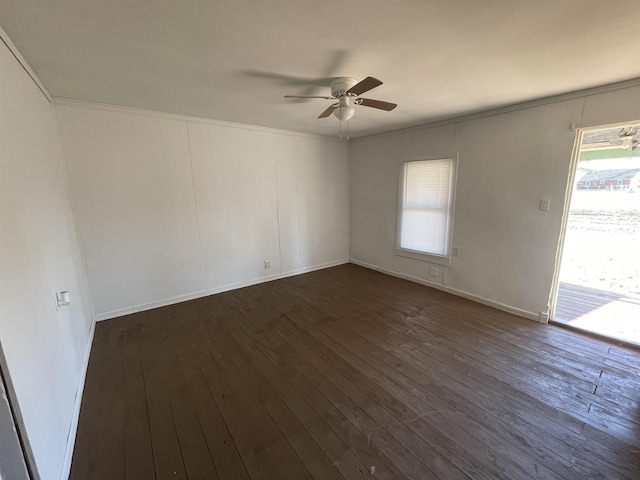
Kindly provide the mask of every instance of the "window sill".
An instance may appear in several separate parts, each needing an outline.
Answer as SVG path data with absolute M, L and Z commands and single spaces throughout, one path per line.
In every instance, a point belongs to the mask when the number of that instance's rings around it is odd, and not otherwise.
M 396 256 L 413 259 L 429 263 L 437 264 L 442 265 L 450 265 L 451 261 L 450 257 L 435 255 L 411 250 L 396 248 Z

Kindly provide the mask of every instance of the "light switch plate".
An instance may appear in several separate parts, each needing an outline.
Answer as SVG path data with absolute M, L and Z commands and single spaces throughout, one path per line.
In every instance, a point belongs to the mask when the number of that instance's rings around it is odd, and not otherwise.
M 539 210 L 542 211 L 546 212 L 549 211 L 550 207 L 550 199 L 541 199 L 540 202 L 539 206 Z

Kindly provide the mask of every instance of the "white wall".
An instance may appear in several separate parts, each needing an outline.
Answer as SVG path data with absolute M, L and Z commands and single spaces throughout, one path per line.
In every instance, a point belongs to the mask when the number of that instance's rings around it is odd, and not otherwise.
M 63 155 L 53 108 L 4 44 L 0 43 L 0 341 L 4 350 L 9 375 L 17 396 L 27 435 L 42 479 L 57 479 L 63 474 L 70 456 L 72 443 L 67 444 L 69 433 L 73 439 L 77 410 L 76 395 L 80 393 L 86 364 L 93 317 L 80 249 L 76 232 Z M 70 290 L 71 305 L 57 311 L 54 305 L 55 290 Z
M 348 145 L 331 139 L 203 121 L 173 116 L 68 102 L 56 106 L 67 161 L 72 194 L 76 207 L 76 216 L 97 318 L 102 319 L 302 271 L 347 261 L 349 245 L 349 186 Z M 264 269 L 264 259 L 271 259 L 271 269 Z
M 533 319 L 546 310 L 551 292 L 567 184 L 575 135 L 570 129 L 571 122 L 581 122 L 583 126 L 594 126 L 619 122 L 640 120 L 640 87 L 633 87 L 430 128 L 426 127 L 403 133 L 382 135 L 352 142 L 350 147 L 351 249 L 352 261 L 395 274 L 434 284 L 459 294 L 483 300 Z M 429 263 L 397 256 L 395 252 L 399 170 L 403 162 L 413 158 L 433 158 L 459 155 L 457 190 L 453 231 L 453 245 L 460 248 L 460 257 L 452 257 L 450 266 L 439 266 L 439 277 L 429 277 Z M 547 214 L 537 210 L 541 198 L 551 199 L 551 209 Z

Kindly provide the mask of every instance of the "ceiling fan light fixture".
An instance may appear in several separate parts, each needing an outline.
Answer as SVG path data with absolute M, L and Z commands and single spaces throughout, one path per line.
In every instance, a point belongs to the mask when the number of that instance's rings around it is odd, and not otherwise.
M 347 107 L 339 106 L 335 108 L 334 115 L 337 118 L 341 121 L 347 121 L 353 117 L 355 113 L 355 109 L 353 107 L 349 106 Z
M 335 107 L 334 116 L 341 121 L 347 121 L 354 116 L 355 110 L 351 105 L 350 98 L 346 96 L 344 96 L 339 99 L 339 105 Z

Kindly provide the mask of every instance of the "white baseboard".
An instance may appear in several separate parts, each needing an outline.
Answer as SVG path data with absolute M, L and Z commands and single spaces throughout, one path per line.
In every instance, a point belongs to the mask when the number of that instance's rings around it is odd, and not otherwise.
M 505 304 L 481 297 L 471 293 L 460 290 L 437 283 L 429 281 L 383 268 L 364 262 L 354 259 L 349 259 L 351 263 L 395 277 L 404 279 L 430 287 L 489 306 L 533 321 L 540 322 L 540 314 L 521 309 Z
M 61 480 L 68 480 L 70 472 L 78 425 L 81 405 L 88 367 L 91 349 L 95 331 L 95 321 L 93 321 L 91 327 L 87 346 L 86 347 L 84 361 L 75 398 L 73 414 L 67 437 L 64 462 L 60 477 Z
M 212 289 L 182 295 L 159 301 L 120 309 L 98 314 L 95 317 L 96 321 L 102 321 L 138 312 L 170 305 L 211 295 L 275 280 L 323 269 L 348 263 L 350 262 L 346 258 L 335 261 L 285 272 L 278 274 L 226 285 Z

